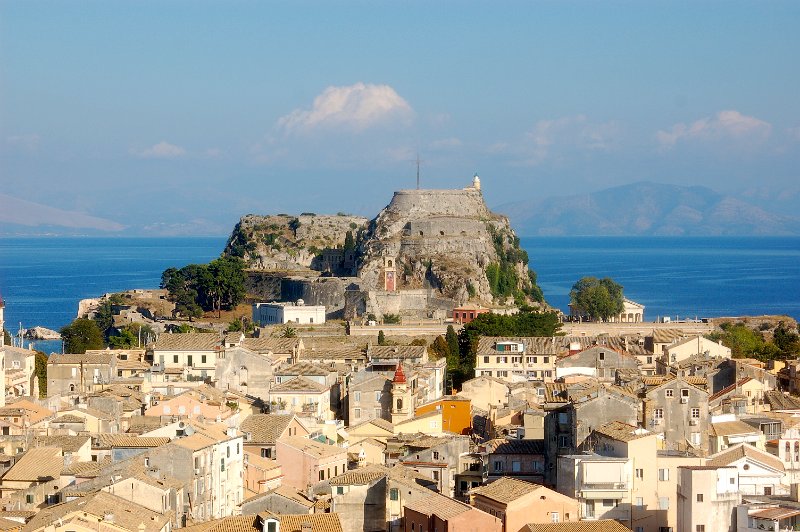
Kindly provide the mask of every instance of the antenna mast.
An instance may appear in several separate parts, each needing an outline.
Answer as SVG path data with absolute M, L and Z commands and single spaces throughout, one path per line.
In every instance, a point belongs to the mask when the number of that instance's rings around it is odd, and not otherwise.
M 416 189 L 419 190 L 420 188 L 420 162 L 419 153 L 417 153 L 416 162 Z

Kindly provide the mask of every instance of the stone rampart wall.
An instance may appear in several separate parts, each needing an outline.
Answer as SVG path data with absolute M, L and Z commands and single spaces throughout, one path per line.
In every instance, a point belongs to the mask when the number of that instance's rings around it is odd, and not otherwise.
M 423 212 L 429 217 L 442 216 L 477 217 L 489 216 L 489 212 L 484 203 L 480 191 L 473 189 L 463 190 L 406 190 L 396 191 L 388 207 L 389 211 L 408 213 Z

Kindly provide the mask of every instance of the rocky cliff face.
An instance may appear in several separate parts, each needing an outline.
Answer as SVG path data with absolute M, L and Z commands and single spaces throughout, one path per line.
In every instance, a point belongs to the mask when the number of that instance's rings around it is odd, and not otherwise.
M 312 269 L 325 271 L 320 263 L 323 250 L 330 249 L 343 248 L 348 230 L 355 237 L 366 228 L 368 220 L 362 217 L 345 215 L 334 216 L 307 214 L 292 216 L 283 214 L 263 216 L 250 214 L 243 217 L 233 230 L 226 246 L 225 253 L 241 257 L 245 259 L 249 267 L 260 270 L 287 271 Z
M 484 303 L 505 303 L 508 297 L 537 295 L 537 291 L 528 272 L 526 254 L 519 249 L 519 242 L 505 217 L 494 214 L 487 208 L 479 188 L 469 187 L 463 190 L 408 190 L 396 192 L 390 204 L 371 222 L 359 248 L 360 256 L 359 274 L 365 288 L 383 289 L 383 269 L 390 265 L 396 269 L 399 289 L 413 289 L 431 287 L 460 305 L 469 301 Z M 496 279 L 486 274 L 503 268 L 513 285 L 504 290 L 499 287 Z
M 358 275 L 361 290 L 383 290 L 385 269 L 395 270 L 396 289 L 432 289 L 435 296 L 450 299 L 457 303 L 505 304 L 541 301 L 541 294 L 527 265 L 528 259 L 506 217 L 492 213 L 485 204 L 479 186 L 472 186 L 461 190 L 406 190 L 395 192 L 391 202 L 372 220 L 353 216 L 281 215 L 265 216 L 247 215 L 237 224 L 226 246 L 226 253 L 245 258 L 252 269 L 272 272 L 305 270 L 330 271 L 336 275 Z M 352 246 L 344 241 L 348 230 L 353 236 Z

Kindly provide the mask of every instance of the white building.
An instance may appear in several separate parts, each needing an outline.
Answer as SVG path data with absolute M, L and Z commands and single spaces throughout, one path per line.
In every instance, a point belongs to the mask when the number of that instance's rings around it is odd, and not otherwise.
M 299 324 L 325 324 L 325 305 L 306 306 L 301 298 L 294 303 L 254 303 L 252 313 L 253 322 L 263 326 L 278 324 L 294 323 Z

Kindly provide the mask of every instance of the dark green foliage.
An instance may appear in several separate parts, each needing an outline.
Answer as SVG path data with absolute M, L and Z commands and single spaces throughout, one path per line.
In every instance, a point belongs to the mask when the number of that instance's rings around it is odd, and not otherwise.
M 69 325 L 62 327 L 60 331 L 64 345 L 64 353 L 81 354 L 91 349 L 100 349 L 104 348 L 103 335 L 94 320 L 80 318 L 75 320 Z
M 227 330 L 229 332 L 243 332 L 248 333 L 254 331 L 254 325 L 252 321 L 246 317 L 242 316 L 234 319 L 229 324 Z
M 296 235 L 297 229 L 300 227 L 301 223 L 299 219 L 298 218 L 294 218 L 288 223 L 288 227 L 294 232 L 296 237 Z
M 536 274 L 528 268 L 528 275 L 531 285 L 529 289 L 521 289 L 519 275 L 517 269 L 518 264 L 528 265 L 529 259 L 527 252 L 519 247 L 520 243 L 519 238 L 515 236 L 509 239 L 504 232 L 498 232 L 494 226 L 487 225 L 499 262 L 489 264 L 486 269 L 486 273 L 492 295 L 497 298 L 503 299 L 513 297 L 517 305 L 524 304 L 526 297 L 538 302 L 543 302 L 544 298 L 541 290 L 536 283 Z
M 452 356 L 457 357 L 459 352 L 459 342 L 458 335 L 452 325 L 448 325 L 445 337 L 445 341 L 448 349 L 448 354 Z
M 286 325 L 281 332 L 280 337 L 283 338 L 293 338 L 297 337 L 297 334 L 295 329 L 288 325 Z
M 47 356 L 44 352 L 36 351 L 35 354 L 35 374 L 38 380 L 40 398 L 43 398 L 47 396 Z
M 773 334 L 773 342 L 780 351 L 782 355 L 787 358 L 793 358 L 800 354 L 800 336 L 796 333 L 786 327 L 783 321 L 780 321 Z
M 199 264 L 191 264 L 180 269 L 170 268 L 164 271 L 162 275 L 161 287 L 168 290 L 170 300 L 176 304 L 176 311 L 185 316 L 191 318 L 200 316 L 204 310 L 213 310 L 230 309 L 236 306 L 244 299 L 245 293 L 244 283 L 245 281 L 244 262 L 236 257 L 225 256 L 211 262 L 207 265 Z
M 444 337 L 440 335 L 436 337 L 434 341 L 428 349 L 429 357 L 433 360 L 438 360 L 442 358 L 446 358 L 449 356 L 449 352 L 448 345 Z
M 243 258 L 256 251 L 256 245 L 251 239 L 251 235 L 246 234 L 242 228 L 241 223 L 237 223 L 232 232 L 226 245 L 227 253 L 232 256 Z
M 400 315 L 396 314 L 385 314 L 383 317 L 383 322 L 386 324 L 398 324 L 402 321 Z
M 564 334 L 560 332 L 561 323 L 557 314 L 553 312 L 536 312 L 522 311 L 518 314 L 508 316 L 489 313 L 480 314 L 472 321 L 464 326 L 458 334 L 459 354 L 458 369 L 452 373 L 455 386 L 474 376 L 474 368 L 478 342 L 481 336 L 514 336 L 518 337 L 535 336 L 559 336 Z
M 97 309 L 93 318 L 95 322 L 107 340 L 113 331 L 113 307 L 124 304 L 125 302 L 122 294 L 115 293 L 101 301 Z
M 355 245 L 355 241 L 352 230 L 347 230 L 345 237 L 344 246 L 344 250 L 347 251 L 354 250 L 356 246 Z
M 377 341 L 379 346 L 383 346 L 387 345 L 385 335 L 383 331 L 384 330 L 379 330 L 378 337 Z
M 624 310 L 623 295 L 623 287 L 609 278 L 598 279 L 594 277 L 583 277 L 573 285 L 570 295 L 571 306 L 582 315 L 590 319 L 605 321 L 620 314 Z
M 411 341 L 410 345 L 415 346 L 426 346 L 428 345 L 426 340 L 422 338 L 418 338 Z
M 138 336 L 131 330 L 126 328 L 121 330 L 116 335 L 109 336 L 108 341 L 109 346 L 114 349 L 123 349 L 136 347 L 138 342 Z
M 11 336 L 8 331 L 4 329 L 3 331 L 4 343 L 6 345 L 11 345 L 12 341 Z

